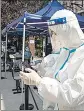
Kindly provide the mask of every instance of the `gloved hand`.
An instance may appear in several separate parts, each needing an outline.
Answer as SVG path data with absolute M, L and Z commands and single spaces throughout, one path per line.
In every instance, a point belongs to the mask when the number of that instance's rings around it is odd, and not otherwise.
M 27 73 L 20 71 L 20 77 L 24 82 L 24 84 L 29 85 L 34 85 L 38 86 L 41 80 L 41 77 L 33 70 L 29 68 L 27 68 L 24 70 L 29 72 Z

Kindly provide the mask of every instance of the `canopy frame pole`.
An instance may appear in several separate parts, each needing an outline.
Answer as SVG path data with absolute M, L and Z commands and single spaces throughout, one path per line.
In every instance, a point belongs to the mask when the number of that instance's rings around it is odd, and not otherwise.
M 29 86 L 27 85 L 25 85 L 25 102 L 23 102 L 23 86 L 24 84 L 22 80 L 22 102 L 26 104 L 23 105 L 23 109 L 27 110 L 31 109 L 30 110 L 34 108 L 35 107 L 31 104 L 29 104 Z M 23 62 L 24 64 L 24 59 L 25 45 L 25 35 L 26 21 L 26 17 L 24 17 L 24 21 L 23 32 L 23 40 L 22 53 L 22 71 L 24 71 L 24 67 Z
M 26 18 L 24 17 L 24 25 L 23 25 L 23 40 L 22 40 L 23 42 L 22 42 L 22 71 L 24 71 L 24 66 L 23 66 L 23 63 L 24 63 L 24 50 L 25 50 L 25 24 L 26 24 Z M 22 103 L 24 103 L 24 101 L 23 101 L 23 86 L 24 86 L 24 84 L 23 81 L 21 80 L 21 83 L 22 83 Z M 24 107 L 24 106 L 23 106 Z M 24 108 L 23 109 L 24 109 Z
M 44 36 L 43 39 L 43 57 L 45 57 L 45 48 L 46 44 L 45 41 L 46 43 L 46 38 Z
M 6 77 L 6 67 L 7 63 L 6 65 L 7 59 L 7 26 L 6 28 L 6 38 L 5 49 L 5 79 Z
M 23 41 L 22 45 L 23 43 L 22 50 L 22 63 L 24 62 L 24 58 L 25 46 L 25 28 L 26 18 L 24 18 L 24 22 L 23 29 Z M 22 71 L 24 71 L 24 66 L 22 65 Z

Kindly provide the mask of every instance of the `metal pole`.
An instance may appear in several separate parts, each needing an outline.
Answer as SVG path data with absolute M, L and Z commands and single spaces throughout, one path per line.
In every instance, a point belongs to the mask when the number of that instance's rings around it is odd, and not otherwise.
M 22 47 L 23 52 L 22 55 L 23 53 L 22 58 L 22 64 L 24 62 L 24 58 L 25 46 L 25 28 L 26 18 L 24 18 L 24 22 L 23 33 L 23 49 Z M 29 95 L 28 92 L 28 87 L 29 86 L 25 85 L 25 105 L 24 106 L 25 110 L 28 110 L 28 98 L 29 100 L 28 95 Z M 24 66 L 22 66 L 22 71 L 24 71 Z M 23 86 L 22 88 L 22 95 L 23 93 Z M 23 80 L 22 82 L 22 87 L 23 85 Z
M 25 45 L 25 26 L 26 18 L 24 18 L 24 22 L 23 31 L 23 40 L 22 53 L 22 62 L 24 62 L 24 57 Z M 24 71 L 24 66 L 22 66 L 22 71 Z
M 43 38 L 43 57 L 45 57 L 45 38 Z
M 34 101 L 35 105 L 37 109 L 38 111 L 39 109 L 36 102 L 32 92 L 31 88 L 29 87 L 32 97 Z
M 6 64 L 7 60 L 6 62 L 7 58 L 6 60 L 7 56 L 7 30 L 6 32 L 6 39 L 5 50 L 5 79 L 6 77 Z
M 28 110 L 29 100 L 29 86 L 27 85 L 25 85 L 25 110 Z
M 29 110 L 33 109 L 33 105 L 31 104 L 29 104 L 29 86 L 25 85 L 25 104 L 22 104 L 20 107 L 21 111 L 22 110 L 26 109 L 25 110 L 31 109 Z M 22 63 L 24 63 L 24 59 L 25 45 L 25 29 L 26 25 L 25 27 L 26 23 L 26 18 L 24 16 L 24 20 L 23 33 L 23 39 L 22 52 Z M 24 103 L 23 98 L 23 85 L 24 85 L 22 80 L 22 103 Z M 24 66 L 22 64 L 22 71 L 24 71 Z
M 31 104 L 29 104 L 29 86 L 25 84 L 25 105 L 24 106 L 25 110 L 33 109 L 33 105 Z M 22 55 L 23 53 L 22 58 L 22 64 L 24 62 L 24 58 L 25 46 L 25 28 L 26 18 L 24 18 L 24 22 L 23 33 L 23 49 L 22 47 L 23 52 Z M 23 80 L 22 82 L 22 98 L 23 96 Z M 24 66 L 22 66 L 22 71 L 24 71 Z
M 46 35 L 45 46 L 45 56 L 47 56 L 47 47 L 48 39 Z
M 82 1 L 82 8 L 83 6 L 83 0 Z
M 23 45 L 22 45 L 22 63 L 24 62 L 24 50 L 25 50 L 25 23 L 26 23 L 26 18 L 24 18 L 24 25 L 23 25 L 23 43 L 22 43 Z M 24 103 L 24 101 L 23 101 L 23 86 L 24 84 L 23 84 L 23 81 L 21 81 L 22 82 L 22 103 Z M 22 71 L 24 71 L 24 66 L 22 65 Z M 24 106 L 23 106 L 24 107 Z M 23 109 L 24 109 L 24 108 Z

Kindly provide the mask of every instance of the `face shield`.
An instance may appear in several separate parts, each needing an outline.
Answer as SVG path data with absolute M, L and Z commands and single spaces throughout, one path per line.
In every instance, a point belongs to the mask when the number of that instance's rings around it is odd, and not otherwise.
M 51 38 L 51 42 L 53 51 L 55 51 L 59 50 L 59 49 L 64 47 L 69 48 L 76 48 L 80 46 L 83 42 L 82 40 L 84 40 L 84 36 L 82 30 L 81 30 L 77 19 L 74 13 L 68 10 L 60 10 L 56 12 L 51 18 L 49 22 L 49 31 Z

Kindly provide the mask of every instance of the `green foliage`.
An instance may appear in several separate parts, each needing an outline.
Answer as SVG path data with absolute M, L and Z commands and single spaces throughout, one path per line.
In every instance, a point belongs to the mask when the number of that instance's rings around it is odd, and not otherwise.
M 44 4 L 46 4 L 51 0 L 43 0 L 44 2 Z
M 40 37 L 37 38 L 36 36 L 35 42 L 35 46 L 36 50 L 35 55 L 39 57 L 42 57 L 43 53 L 43 38 L 42 37 L 38 38 Z
M 43 5 L 43 2 L 45 1 L 41 0 L 2 0 L 1 3 L 1 27 L 2 29 L 5 28 L 8 23 L 10 23 L 21 16 L 21 14 L 22 16 L 25 11 L 26 11 L 30 13 L 34 13 L 38 11 Z
M 1 27 L 2 29 L 5 28 L 8 23 L 10 23 L 21 16 L 21 14 L 22 16 L 25 11 L 26 11 L 30 13 L 34 13 L 41 9 L 41 8 L 47 4 L 50 0 L 2 0 L 1 3 Z

